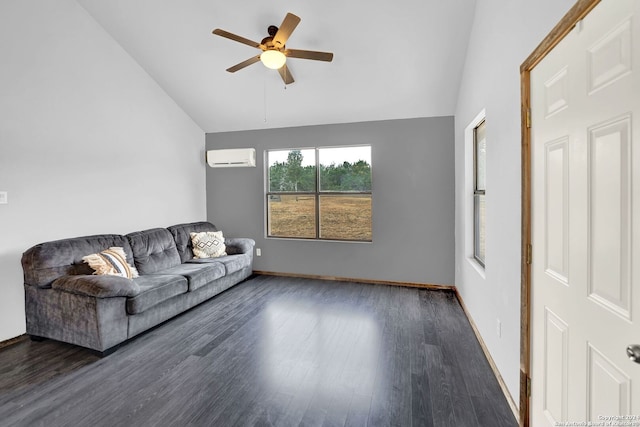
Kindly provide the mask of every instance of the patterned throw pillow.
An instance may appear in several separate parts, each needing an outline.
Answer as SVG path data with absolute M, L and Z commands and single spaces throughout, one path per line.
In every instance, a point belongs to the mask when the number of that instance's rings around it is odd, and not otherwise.
M 192 243 L 194 258 L 211 258 L 223 256 L 226 256 L 226 248 L 222 231 L 218 231 L 214 232 L 204 232 L 196 233 L 194 232 L 190 233 Z
M 82 260 L 95 270 L 93 274 L 98 275 L 112 275 L 124 277 L 131 279 L 139 276 L 137 269 L 128 263 L 126 259 L 126 255 L 122 247 L 110 247 L 110 248 L 99 253 L 91 254 L 82 258 Z

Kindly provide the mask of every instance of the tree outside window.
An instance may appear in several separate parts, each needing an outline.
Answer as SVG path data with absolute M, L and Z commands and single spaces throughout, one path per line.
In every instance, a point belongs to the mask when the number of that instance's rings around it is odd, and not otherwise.
M 372 241 L 371 210 L 372 199 L 371 188 L 371 146 L 346 146 L 303 149 L 273 150 L 267 152 L 268 176 L 268 187 L 266 196 L 267 210 L 267 236 L 308 239 L 362 241 Z

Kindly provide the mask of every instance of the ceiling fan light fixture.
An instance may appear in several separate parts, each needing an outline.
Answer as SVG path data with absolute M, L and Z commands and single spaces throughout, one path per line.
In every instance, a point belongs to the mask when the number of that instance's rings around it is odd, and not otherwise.
M 272 49 L 264 51 L 260 56 L 260 60 L 267 68 L 274 69 L 279 69 L 286 64 L 286 56 L 279 50 Z

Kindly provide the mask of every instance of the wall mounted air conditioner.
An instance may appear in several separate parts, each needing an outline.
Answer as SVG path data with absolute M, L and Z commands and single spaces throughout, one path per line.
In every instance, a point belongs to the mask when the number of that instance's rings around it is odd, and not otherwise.
M 230 149 L 208 150 L 206 153 L 206 160 L 209 166 L 214 168 L 221 167 L 256 167 L 256 152 L 254 148 L 243 148 L 241 149 Z

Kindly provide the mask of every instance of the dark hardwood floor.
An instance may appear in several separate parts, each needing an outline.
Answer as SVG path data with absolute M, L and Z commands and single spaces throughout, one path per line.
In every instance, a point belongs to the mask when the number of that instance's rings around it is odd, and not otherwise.
M 26 340 L 0 350 L 0 425 L 5 426 L 445 426 L 514 426 L 518 425 L 463 312 L 452 292 L 269 276 L 257 276 L 133 340 L 102 360 L 87 350 L 54 341 L 32 342 Z

